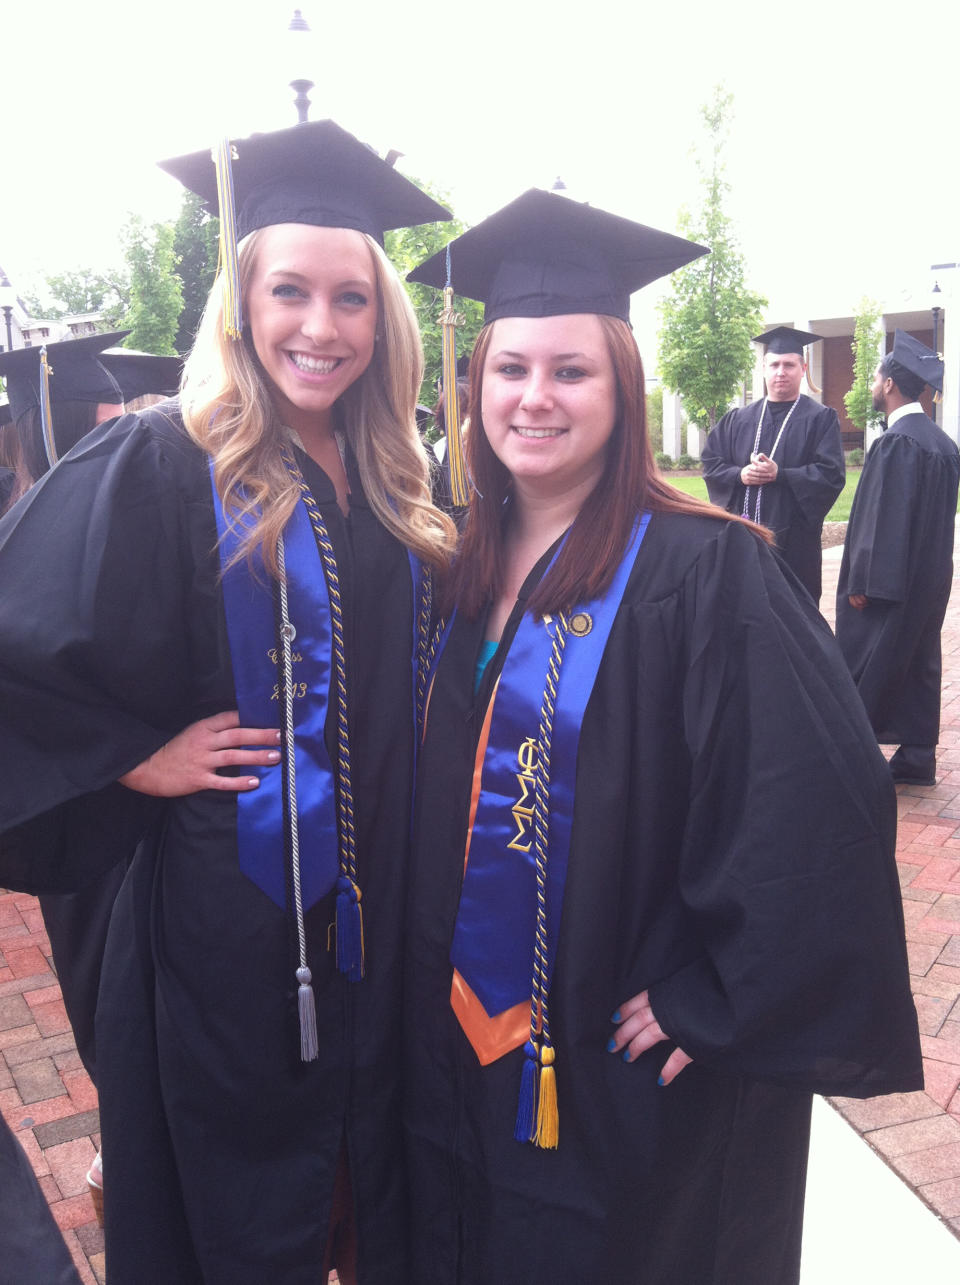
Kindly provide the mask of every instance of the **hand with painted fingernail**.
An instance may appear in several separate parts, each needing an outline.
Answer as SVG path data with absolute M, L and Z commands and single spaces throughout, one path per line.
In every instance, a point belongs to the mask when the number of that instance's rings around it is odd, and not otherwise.
M 179 797 L 210 789 L 233 792 L 246 792 L 259 787 L 259 777 L 250 775 L 223 775 L 221 769 L 228 767 L 267 767 L 279 764 L 281 756 L 279 748 L 281 736 L 279 729 L 245 728 L 239 726 L 239 712 L 232 710 L 199 720 L 184 729 L 147 759 L 119 778 L 120 783 L 132 790 L 156 797 Z
M 645 990 L 620 1006 L 611 1019 L 617 1029 L 606 1045 L 610 1053 L 619 1053 L 624 1061 L 632 1062 L 656 1044 L 663 1041 L 672 1042 L 670 1037 L 660 1026 L 650 1005 L 649 992 Z M 663 1066 L 659 1081 L 661 1085 L 668 1085 L 693 1060 L 679 1047 L 672 1052 Z

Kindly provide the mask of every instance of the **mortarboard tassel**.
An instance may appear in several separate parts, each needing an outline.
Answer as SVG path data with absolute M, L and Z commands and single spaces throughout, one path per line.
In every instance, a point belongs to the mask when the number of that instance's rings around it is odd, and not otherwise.
M 450 465 L 451 497 L 454 507 L 465 507 L 469 502 L 469 493 L 460 420 L 460 407 L 457 377 L 456 328 L 464 324 L 464 317 L 455 311 L 453 304 L 454 296 L 451 281 L 451 263 L 448 246 L 446 263 L 447 281 L 444 291 L 444 304 L 440 319 L 442 334 L 442 383 L 444 394 L 444 413 L 448 460 Z
M 240 339 L 242 332 L 242 304 L 239 279 L 235 207 L 232 174 L 232 159 L 236 159 L 236 152 L 229 140 L 224 138 L 211 153 L 215 164 L 219 214 L 219 270 L 224 276 L 224 293 L 223 316 L 224 333 L 228 338 Z
M 524 1046 L 525 1059 L 523 1067 L 514 1136 L 517 1141 L 522 1142 L 534 1141 L 537 1130 L 537 1107 L 539 1068 L 539 1048 L 536 1041 L 528 1040 Z
M 339 877 L 336 904 L 336 957 L 338 970 L 352 981 L 363 979 L 365 969 L 364 940 L 360 889 L 354 881 L 344 874 Z
M 58 455 L 56 448 L 53 425 L 49 377 L 53 373 L 48 363 L 46 346 L 42 346 L 40 352 L 40 410 L 42 431 L 45 451 L 48 463 L 51 468 L 57 463 Z

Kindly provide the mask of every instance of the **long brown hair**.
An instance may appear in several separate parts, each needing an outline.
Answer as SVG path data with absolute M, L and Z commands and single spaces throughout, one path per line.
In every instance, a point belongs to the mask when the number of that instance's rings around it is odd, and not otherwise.
M 623 320 L 600 315 L 600 321 L 613 366 L 617 390 L 617 413 L 601 479 L 584 503 L 553 566 L 527 602 L 535 616 L 570 609 L 578 602 L 599 596 L 608 588 L 629 541 L 637 514 L 642 511 L 696 515 L 722 521 L 741 520 L 718 507 L 682 493 L 670 485 L 657 471 L 647 430 L 644 378 L 641 358 L 631 330 Z M 482 382 L 493 326 L 488 325 L 479 333 L 470 362 L 471 431 L 466 436 L 467 462 L 476 488 L 466 521 L 460 550 L 447 590 L 448 606 L 455 605 L 474 618 L 501 592 L 505 556 L 503 536 L 503 507 L 512 490 L 510 474 L 490 447 L 482 424 Z M 767 531 L 749 524 L 768 543 L 773 539 Z

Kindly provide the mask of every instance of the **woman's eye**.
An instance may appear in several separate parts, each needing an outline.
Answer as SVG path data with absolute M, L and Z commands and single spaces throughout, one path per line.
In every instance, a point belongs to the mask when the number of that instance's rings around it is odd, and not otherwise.
M 293 298 L 302 296 L 302 291 L 297 287 L 288 283 L 283 283 L 274 286 L 271 292 L 274 297 L 281 298 Z
M 580 379 L 585 377 L 586 373 L 583 369 L 575 367 L 565 367 L 560 369 L 556 373 L 558 378 L 568 381 Z
M 347 291 L 340 296 L 340 302 L 349 306 L 358 307 L 365 307 L 368 303 L 368 299 L 366 295 L 356 291 Z
M 507 377 L 518 377 L 525 374 L 525 370 L 521 365 L 514 363 L 505 363 L 497 367 L 497 373 Z

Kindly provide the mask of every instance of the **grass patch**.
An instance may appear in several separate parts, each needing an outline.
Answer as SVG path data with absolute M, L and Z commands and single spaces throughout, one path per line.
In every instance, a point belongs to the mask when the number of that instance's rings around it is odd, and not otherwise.
M 862 472 L 861 468 L 848 468 L 846 474 L 846 482 L 843 490 L 827 516 L 826 521 L 847 521 L 855 492 Z M 678 476 L 674 474 L 667 477 L 668 482 L 677 489 L 703 500 L 708 500 L 706 481 L 699 475 Z

